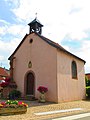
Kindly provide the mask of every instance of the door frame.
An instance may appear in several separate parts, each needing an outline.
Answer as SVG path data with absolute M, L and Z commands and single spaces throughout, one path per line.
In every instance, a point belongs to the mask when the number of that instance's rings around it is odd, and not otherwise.
M 31 96 L 35 97 L 35 73 L 34 72 L 30 70 L 31 71 L 26 72 L 24 82 L 24 96 L 27 96 L 26 92 L 27 90 L 27 76 L 29 73 L 33 74 L 34 78 L 34 89 L 33 87 L 34 90 L 33 95 L 28 95 Z

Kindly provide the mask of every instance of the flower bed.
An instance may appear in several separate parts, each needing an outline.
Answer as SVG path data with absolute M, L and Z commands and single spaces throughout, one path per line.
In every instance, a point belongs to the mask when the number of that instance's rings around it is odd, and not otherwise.
M 15 100 L 13 101 L 9 100 L 5 102 L 1 102 L 0 105 L 0 115 L 8 114 L 6 115 L 11 114 L 20 114 L 28 112 L 27 111 L 28 104 L 27 106 L 27 104 L 23 102 L 19 102 Z
M 22 114 L 27 112 L 27 108 L 0 108 L 0 115 L 5 115 L 18 114 Z

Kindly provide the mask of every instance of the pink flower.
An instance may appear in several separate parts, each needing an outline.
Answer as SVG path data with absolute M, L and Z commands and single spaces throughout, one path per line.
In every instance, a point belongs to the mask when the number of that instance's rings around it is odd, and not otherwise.
M 22 105 L 23 102 L 19 101 L 18 104 L 18 105 Z
M 3 105 L 7 104 L 5 102 L 1 102 L 2 106 Z

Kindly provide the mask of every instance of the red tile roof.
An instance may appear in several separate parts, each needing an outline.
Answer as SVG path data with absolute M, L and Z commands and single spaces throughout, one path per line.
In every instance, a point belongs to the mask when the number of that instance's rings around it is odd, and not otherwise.
M 5 69 L 5 68 L 0 67 L 0 77 L 9 77 L 9 75 Z
M 4 80 L 4 78 L 0 76 L 0 80 Z

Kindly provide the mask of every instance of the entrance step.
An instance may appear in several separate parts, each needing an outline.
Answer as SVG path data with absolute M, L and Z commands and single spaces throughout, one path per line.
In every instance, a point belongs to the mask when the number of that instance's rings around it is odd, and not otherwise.
M 28 95 L 24 98 L 27 100 L 28 100 L 32 101 L 37 100 L 34 96 L 30 96 Z

